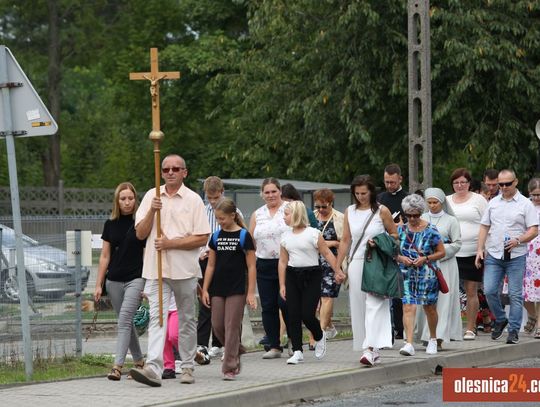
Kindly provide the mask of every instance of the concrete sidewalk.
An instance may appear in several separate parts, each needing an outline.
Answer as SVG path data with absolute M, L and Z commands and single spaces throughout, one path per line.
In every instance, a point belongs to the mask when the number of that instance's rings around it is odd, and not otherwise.
M 295 400 L 315 398 L 408 379 L 431 375 L 442 367 L 464 367 L 485 366 L 540 355 L 540 341 L 524 333 L 520 334 L 520 343 L 516 345 L 505 345 L 506 333 L 499 341 L 492 341 L 489 335 L 480 333 L 475 341 L 455 342 L 446 345 L 444 350 L 433 356 L 427 356 L 422 345 L 416 345 L 417 356 L 407 357 L 399 355 L 399 349 L 402 345 L 401 341 L 395 344 L 394 349 L 382 351 L 382 363 L 372 368 L 365 367 L 359 364 L 360 352 L 352 352 L 352 340 L 329 341 L 327 356 L 321 361 L 317 361 L 311 351 L 305 350 L 305 363 L 297 365 L 287 365 L 285 353 L 281 359 L 261 360 L 262 352 L 255 352 L 244 355 L 242 359 L 242 372 L 236 381 L 226 382 L 221 379 L 221 363 L 214 359 L 210 365 L 196 367 L 195 374 L 196 383 L 192 385 L 181 385 L 178 379 L 164 380 L 161 388 L 151 388 L 127 379 L 123 375 L 121 382 L 112 382 L 103 377 L 39 384 L 25 385 L 0 389 L 0 398 L 3 406 L 34 406 L 38 407 L 81 406 L 107 406 L 122 407 L 151 406 L 249 406 L 272 406 Z

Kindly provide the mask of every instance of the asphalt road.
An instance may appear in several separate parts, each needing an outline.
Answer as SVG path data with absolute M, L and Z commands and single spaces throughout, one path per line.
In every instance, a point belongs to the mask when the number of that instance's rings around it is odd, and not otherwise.
M 288 405 L 288 407 L 302 407 L 306 406 L 325 407 L 391 406 L 407 406 L 438 407 L 445 405 L 450 407 L 491 406 L 499 407 L 522 406 L 526 406 L 531 407 L 539 404 L 534 402 L 508 403 L 499 402 L 485 403 L 443 403 L 442 398 L 442 376 L 431 377 L 371 388 L 364 389 L 358 392 L 346 393 L 337 397 L 331 397 L 314 400 L 306 400 L 302 402 Z M 540 357 L 533 358 L 497 365 L 495 367 L 527 367 L 540 368 Z

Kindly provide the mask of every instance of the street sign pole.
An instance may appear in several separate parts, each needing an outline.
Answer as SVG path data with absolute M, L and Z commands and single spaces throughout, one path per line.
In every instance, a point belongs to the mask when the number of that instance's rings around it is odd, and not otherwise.
M 30 381 L 33 373 L 33 361 L 32 344 L 30 332 L 29 309 L 26 277 L 22 241 L 22 230 L 20 208 L 18 184 L 15 149 L 10 98 L 10 88 L 7 67 L 7 55 L 5 46 L 0 45 L 0 83 L 2 95 L 2 112 L 4 119 L 4 128 L 0 129 L 5 134 L 7 153 L 13 221 L 16 240 L 17 276 L 21 314 L 21 322 L 24 354 L 26 379 Z
M 31 83 L 11 52 L 7 47 L 0 45 L 0 89 L 2 94 L 0 98 L 0 138 L 5 138 L 7 151 L 13 222 L 13 228 L 15 233 L 17 272 L 17 279 L 21 312 L 21 322 L 24 352 L 26 379 L 30 381 L 33 371 L 33 357 L 29 316 L 29 306 L 22 239 L 22 230 L 15 148 L 15 137 L 27 137 L 49 135 L 55 134 L 58 129 L 57 124 L 41 100 Z

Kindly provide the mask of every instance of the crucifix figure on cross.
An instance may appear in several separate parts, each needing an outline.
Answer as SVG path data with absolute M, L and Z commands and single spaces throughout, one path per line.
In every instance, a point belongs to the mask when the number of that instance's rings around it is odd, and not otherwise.
M 160 128 L 159 80 L 170 79 L 180 79 L 180 72 L 160 72 L 158 64 L 158 52 L 157 48 L 151 48 L 150 55 L 151 71 L 140 73 L 129 73 L 130 80 L 146 80 L 150 81 L 150 91 L 152 103 L 152 130 L 149 135 L 150 140 L 154 143 L 154 169 L 156 196 L 159 197 L 160 189 L 160 177 L 161 173 L 160 166 L 160 143 L 164 137 L 164 135 Z M 159 301 L 159 325 L 163 326 L 162 270 L 161 251 L 157 251 L 157 258 L 158 279 Z M 156 226 L 158 239 L 162 236 L 161 229 L 161 215 L 159 209 L 156 213 Z
M 160 121 L 159 98 L 159 81 L 165 79 L 180 79 L 180 72 L 159 72 L 158 61 L 158 52 L 157 48 L 151 48 L 150 53 L 151 72 L 133 73 L 129 73 L 130 80 L 146 80 L 150 81 L 150 92 L 152 99 L 152 129 L 155 131 L 160 131 Z

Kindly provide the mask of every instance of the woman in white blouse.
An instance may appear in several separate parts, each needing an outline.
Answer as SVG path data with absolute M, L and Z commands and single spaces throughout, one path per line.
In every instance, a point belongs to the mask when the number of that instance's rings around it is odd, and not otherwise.
M 287 310 L 285 302 L 281 297 L 279 291 L 278 269 L 281 235 L 290 228 L 284 222 L 284 210 L 287 203 L 282 200 L 280 182 L 274 178 L 267 178 L 262 182 L 261 193 L 265 204 L 254 212 L 250 219 L 249 230 L 256 243 L 256 252 L 257 284 L 261 305 L 263 326 L 269 341 L 269 350 L 263 355 L 263 359 L 272 359 L 281 357 L 282 349 L 280 345 L 280 327 L 279 310 L 281 309 L 284 321 L 287 322 Z
M 477 244 L 481 218 L 487 206 L 487 202 L 485 198 L 478 194 L 470 191 L 471 176 L 468 170 L 464 168 L 459 168 L 454 170 L 451 176 L 451 180 L 452 186 L 455 192 L 448 197 L 450 206 L 459 222 L 460 226 L 462 245 L 456 256 L 458 264 L 460 279 L 464 280 L 464 286 L 467 298 L 467 306 L 466 311 L 467 325 L 463 340 L 474 340 L 476 337 L 476 319 L 479 308 L 478 293 L 477 295 L 478 286 L 482 281 L 483 275 L 483 271 L 476 268 L 474 263 L 476 255 Z

